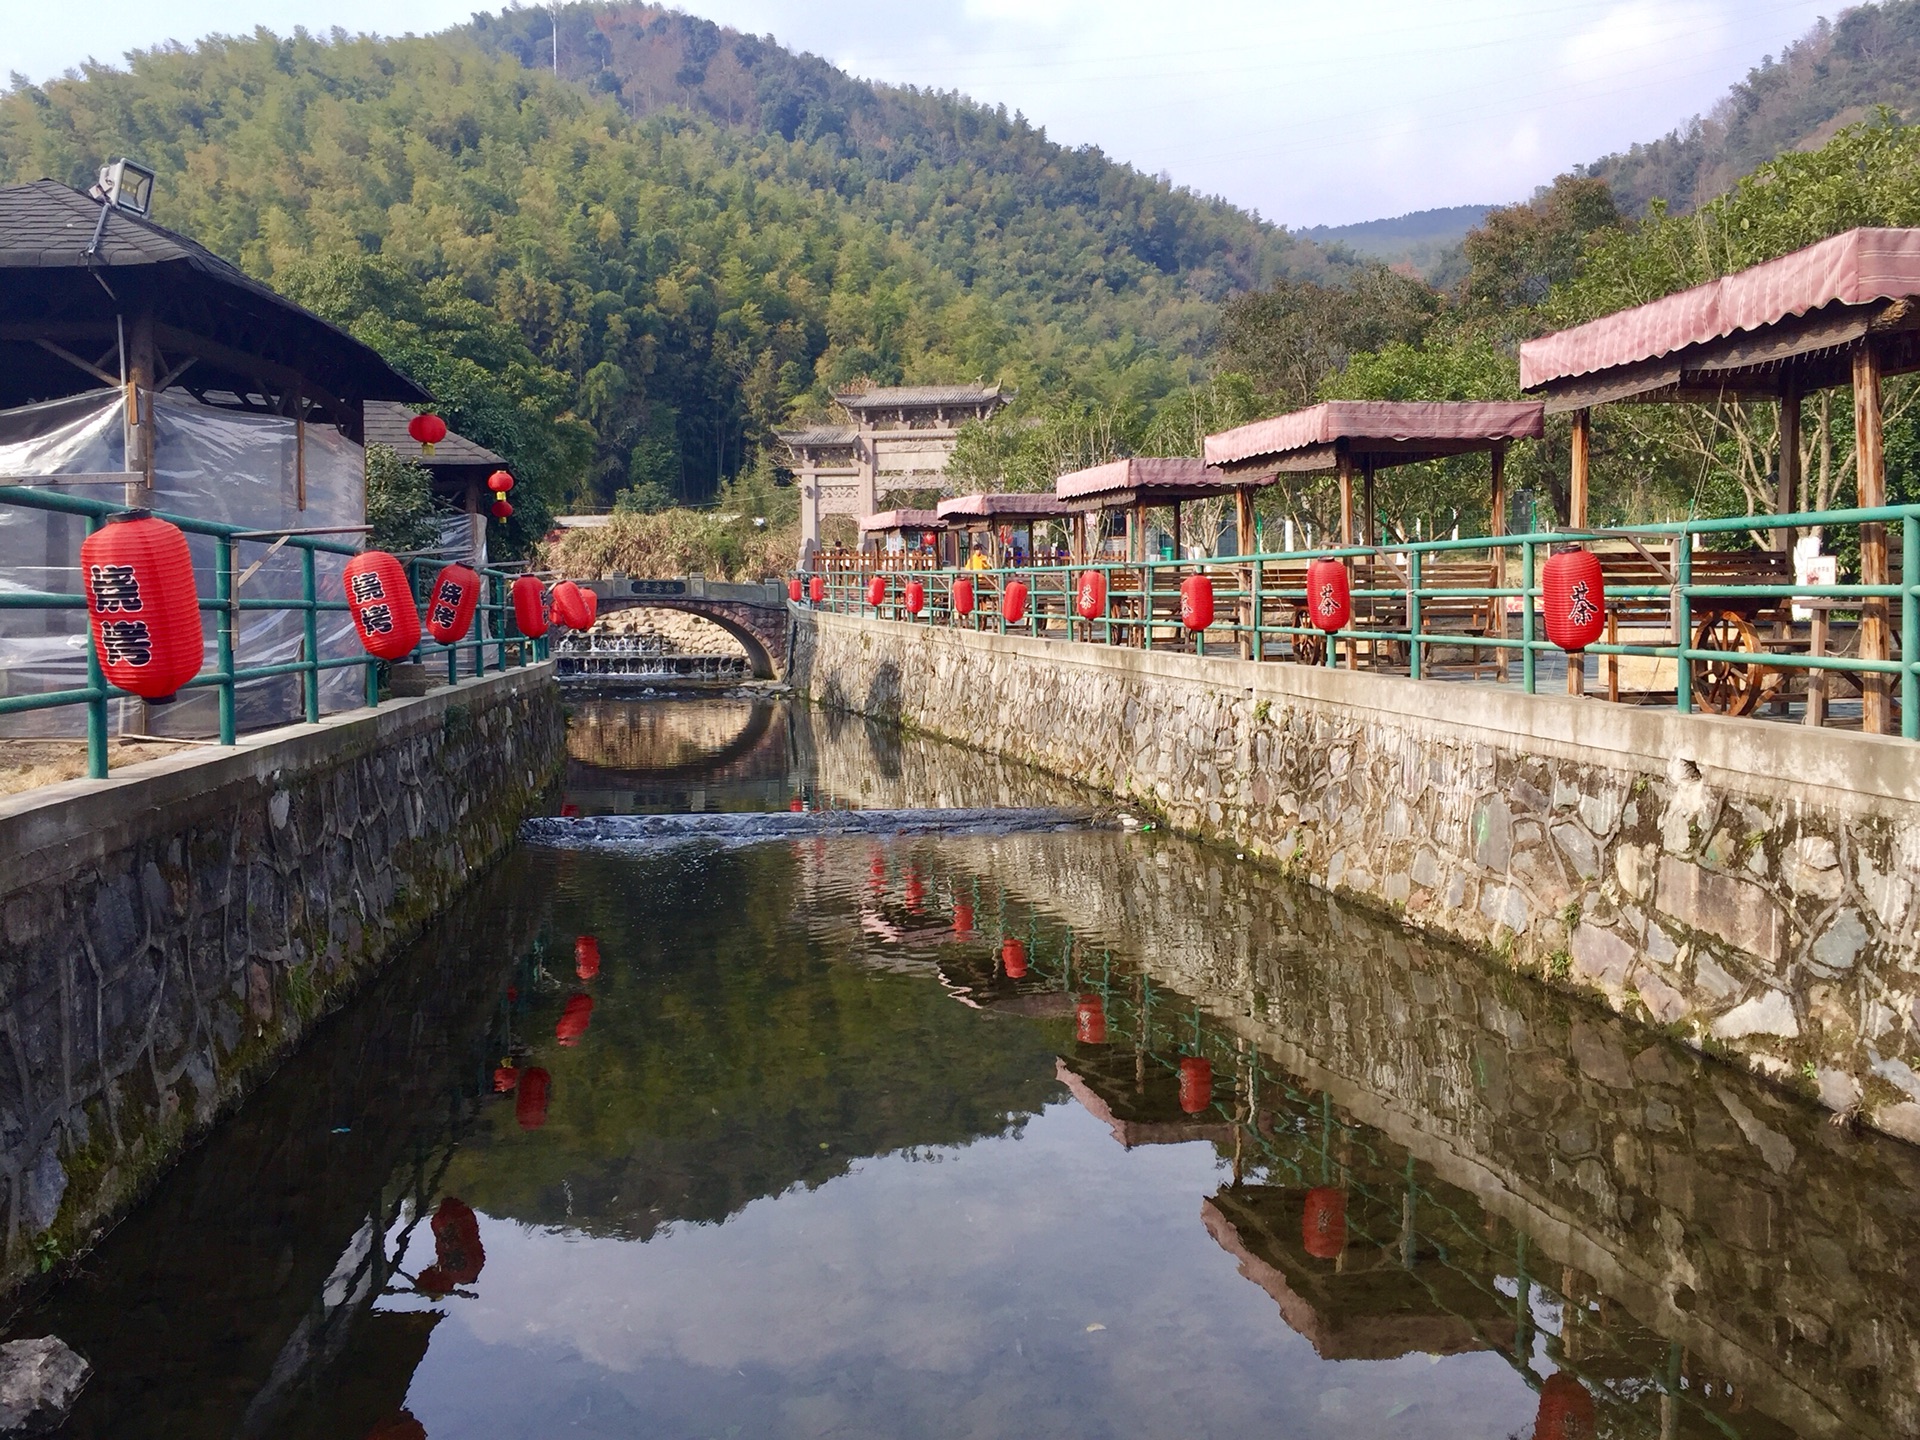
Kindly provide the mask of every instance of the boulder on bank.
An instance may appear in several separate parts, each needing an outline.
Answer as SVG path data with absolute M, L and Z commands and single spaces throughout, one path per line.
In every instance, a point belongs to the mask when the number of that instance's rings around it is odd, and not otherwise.
M 92 1365 L 55 1336 L 12 1341 L 0 1346 L 0 1435 L 47 1434 L 62 1425 L 91 1375 Z

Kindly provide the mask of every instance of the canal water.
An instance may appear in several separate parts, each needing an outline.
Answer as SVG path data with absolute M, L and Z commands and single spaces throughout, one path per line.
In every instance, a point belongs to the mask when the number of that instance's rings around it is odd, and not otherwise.
M 226 1124 L 12 1334 L 60 1334 L 98 1370 L 66 1433 L 79 1437 L 505 1440 L 605 1437 L 1766 1437 L 1916 1434 L 1920 1168 L 1909 1148 L 1835 1128 L 1805 1103 L 1213 850 L 1158 833 L 1091 827 L 1071 833 L 798 839 L 589 852 L 523 846 Z M 780 703 L 711 700 L 595 703 L 575 710 L 564 802 L 582 814 L 1085 804 L 1067 787 L 988 759 Z

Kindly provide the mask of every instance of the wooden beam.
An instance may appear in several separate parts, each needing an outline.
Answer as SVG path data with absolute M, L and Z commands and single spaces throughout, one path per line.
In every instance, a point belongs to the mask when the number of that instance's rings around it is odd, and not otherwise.
M 1779 404 L 1779 435 L 1775 505 L 1776 514 L 1796 513 L 1798 507 L 1801 421 L 1802 415 L 1801 394 L 1797 375 L 1790 371 L 1783 377 L 1783 386 Z M 1793 551 L 1794 538 L 1790 527 L 1774 531 L 1776 548 L 1789 554 Z
M 1489 535 L 1502 537 L 1506 532 L 1506 498 L 1504 476 L 1506 445 L 1502 443 L 1494 446 L 1490 452 L 1490 504 Z
M 87 362 L 74 353 L 43 337 L 35 337 L 35 342 L 39 347 L 97 379 L 107 386 L 118 387 L 121 382 L 119 376 L 106 371 L 98 365 Z
M 1340 508 L 1341 546 L 1351 546 L 1354 542 L 1354 518 L 1352 457 L 1342 452 L 1338 460 L 1338 477 Z
M 1237 552 L 1242 555 L 1254 554 L 1256 549 L 1255 536 L 1254 506 L 1251 488 L 1243 487 L 1235 490 Z
M 1853 385 L 1859 506 L 1866 509 L 1886 504 L 1886 485 L 1880 367 L 1873 345 L 1864 343 L 1853 355 Z M 1858 656 L 1866 660 L 1887 660 L 1890 653 L 1889 614 L 1884 596 L 1862 602 Z M 1887 530 L 1882 522 L 1860 526 L 1861 582 L 1868 585 L 1888 584 Z M 1862 674 L 1864 733 L 1887 734 L 1891 727 L 1891 697 L 1886 674 Z
M 1591 433 L 1591 411 L 1585 407 L 1575 411 L 1572 419 L 1568 529 L 1581 530 L 1587 527 Z

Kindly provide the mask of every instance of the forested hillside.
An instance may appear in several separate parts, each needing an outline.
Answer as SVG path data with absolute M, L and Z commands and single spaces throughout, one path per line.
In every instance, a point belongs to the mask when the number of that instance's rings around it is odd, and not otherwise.
M 1877 106 L 1886 105 L 1910 120 L 1920 108 L 1920 0 L 1881 0 L 1845 10 L 1835 22 L 1824 20 L 1778 57 L 1767 57 L 1707 115 L 1659 139 L 1589 164 L 1581 173 L 1607 179 L 1626 214 L 1640 216 L 1654 199 L 1664 199 L 1675 210 L 1690 210 L 1731 188 L 1742 175 L 1789 151 L 1817 148 L 1842 126 L 1862 120 Z
M 550 11 L 516 10 L 428 40 L 255 35 L 137 54 L 128 69 L 102 67 L 37 87 L 17 77 L 0 99 L 0 181 L 52 176 L 83 187 L 103 157 L 132 153 L 160 169 L 155 216 L 427 369 L 441 336 L 471 397 L 451 394 L 449 419 L 534 469 L 555 501 L 605 503 L 624 490 L 651 501 L 700 501 L 756 460 L 777 424 L 826 408 L 832 389 L 858 383 L 982 377 L 1031 391 L 1141 404 L 1181 390 L 1200 373 L 1219 301 L 1287 274 L 1330 274 L 1326 253 L 1226 205 L 1181 192 L 1089 151 L 1058 147 L 1026 121 L 957 97 L 876 88 L 760 40 L 647 6 L 574 6 L 561 11 L 561 79 L 538 67 Z M 529 457 L 524 420 L 565 420 L 564 444 Z M 481 394 L 503 364 L 514 372 L 507 394 Z

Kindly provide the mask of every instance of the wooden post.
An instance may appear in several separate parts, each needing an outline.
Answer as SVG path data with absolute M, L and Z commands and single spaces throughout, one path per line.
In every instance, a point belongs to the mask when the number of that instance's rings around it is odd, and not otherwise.
M 155 371 L 154 319 L 151 307 L 142 307 L 132 318 L 127 338 L 126 375 L 126 469 L 143 473 L 143 481 L 126 486 L 125 503 L 130 506 L 145 506 L 151 501 L 140 492 L 153 490 L 155 453 L 152 431 L 152 400 Z
M 1254 576 L 1253 566 L 1242 568 L 1240 586 L 1244 596 L 1240 606 L 1240 651 L 1242 659 L 1253 658 L 1252 629 L 1258 618 L 1257 601 L 1253 598 Z M 1237 552 L 1243 557 L 1255 553 L 1252 488 L 1243 484 L 1235 492 Z
M 1338 477 L 1340 500 L 1341 545 L 1345 547 L 1354 544 L 1354 531 L 1353 478 L 1351 457 L 1343 452 L 1338 459 Z
M 1174 557 L 1176 563 L 1184 561 L 1182 527 L 1182 503 L 1176 499 L 1172 507 L 1172 534 Z
M 1085 564 L 1087 557 L 1087 515 L 1083 512 L 1073 514 L 1070 523 L 1070 549 L 1072 560 L 1077 564 Z
M 1378 532 L 1375 495 L 1375 467 L 1371 456 L 1363 458 L 1362 465 L 1363 486 L 1362 543 L 1370 547 L 1378 545 Z
M 1588 523 L 1588 507 L 1591 423 L 1591 411 L 1585 407 L 1574 412 L 1572 417 L 1568 528 L 1576 531 L 1584 529 Z
M 302 387 L 296 384 L 292 396 L 295 424 L 295 481 L 297 510 L 304 511 L 307 507 L 306 466 L 305 446 L 306 434 L 306 407 Z
M 1775 510 L 1780 516 L 1798 511 L 1801 417 L 1802 413 L 1799 377 L 1790 369 L 1785 374 L 1779 406 L 1779 451 L 1777 467 Z M 1795 536 L 1790 528 L 1783 527 L 1774 532 L 1776 549 L 1791 554 Z
M 1249 555 L 1255 553 L 1255 532 L 1254 507 L 1251 486 L 1242 486 L 1235 491 L 1237 552 L 1241 555 Z
M 1141 563 L 1145 558 L 1146 537 L 1145 524 L 1146 507 L 1137 500 L 1129 509 L 1128 552 L 1128 560 Z
M 1868 343 L 1853 353 L 1853 381 L 1859 507 L 1872 508 L 1886 504 L 1885 459 L 1883 445 L 1880 361 Z M 1888 607 L 1884 596 L 1862 602 L 1858 654 L 1863 660 L 1885 660 L 1890 657 Z M 1861 582 L 1867 585 L 1888 584 L 1888 560 L 1885 524 L 1871 523 L 1860 526 Z M 1889 677 L 1885 674 L 1862 674 L 1864 733 L 1889 734 L 1891 718 Z

